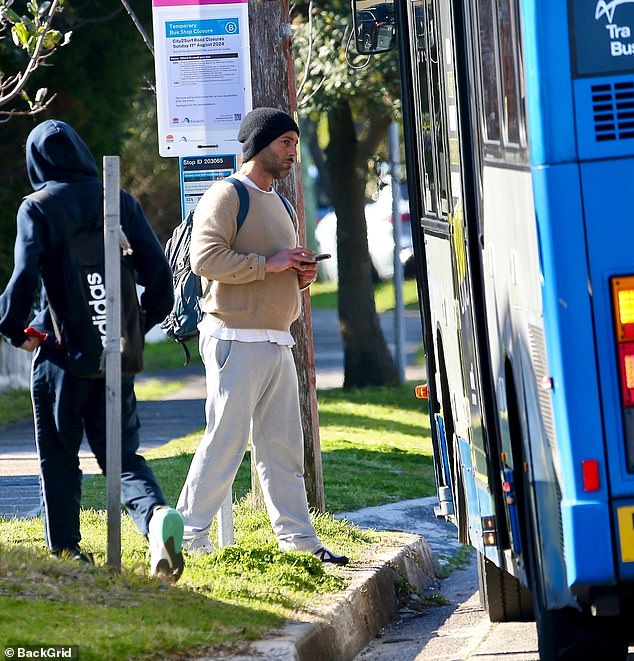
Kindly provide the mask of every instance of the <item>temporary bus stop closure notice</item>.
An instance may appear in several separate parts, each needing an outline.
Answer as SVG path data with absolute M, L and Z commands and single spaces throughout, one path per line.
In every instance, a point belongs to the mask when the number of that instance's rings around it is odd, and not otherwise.
M 237 135 L 242 118 L 251 108 L 251 75 L 247 0 L 220 2 L 216 0 L 153 0 L 153 8 L 159 152 L 161 156 L 174 157 L 240 153 Z

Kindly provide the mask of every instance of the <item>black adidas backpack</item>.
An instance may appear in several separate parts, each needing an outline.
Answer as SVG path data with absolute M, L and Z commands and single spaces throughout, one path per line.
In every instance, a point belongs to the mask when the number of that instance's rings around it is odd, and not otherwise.
M 69 369 L 74 375 L 84 377 L 105 377 L 105 367 L 102 358 L 106 335 L 105 261 L 103 215 L 96 219 L 94 223 L 77 226 L 61 203 L 43 189 L 27 196 L 40 202 L 48 211 L 48 217 L 64 236 L 62 259 L 62 270 L 64 283 L 62 300 L 49 302 L 56 338 L 67 356 Z M 131 257 L 121 253 L 121 333 L 122 343 L 121 370 L 123 374 L 135 374 L 143 370 L 144 333 L 142 315 L 136 291 L 136 276 Z
M 186 343 L 198 337 L 198 326 L 204 315 L 200 307 L 200 301 L 202 297 L 202 288 L 200 276 L 192 272 L 190 262 L 190 248 L 194 213 L 192 209 L 175 229 L 165 248 L 165 254 L 173 273 L 174 306 L 172 310 L 160 326 L 168 338 L 182 345 L 185 356 L 185 365 L 189 364 L 191 355 Z M 245 184 L 236 178 L 230 177 L 223 180 L 233 184 L 239 197 L 239 207 L 237 217 L 237 232 L 241 228 L 249 209 L 249 196 Z M 293 216 L 292 208 L 286 198 L 278 193 L 291 217 Z

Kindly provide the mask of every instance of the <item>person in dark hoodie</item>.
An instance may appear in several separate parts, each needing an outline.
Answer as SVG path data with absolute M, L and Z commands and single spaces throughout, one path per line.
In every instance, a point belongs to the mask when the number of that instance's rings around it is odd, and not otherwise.
M 36 442 L 39 459 L 46 542 L 53 554 L 86 561 L 92 558 L 80 549 L 81 473 L 78 454 L 84 432 L 101 469 L 106 472 L 106 378 L 84 378 L 71 373 L 65 352 L 26 334 L 34 300 L 42 284 L 42 307 L 29 326 L 51 338 L 56 336 L 48 301 L 58 301 L 63 294 L 62 254 L 64 237 L 53 216 L 57 206 L 26 196 L 18 209 L 14 269 L 8 285 L 0 297 L 0 333 L 14 346 L 34 353 L 31 382 Z M 134 522 L 149 541 L 152 573 L 176 581 L 183 571 L 182 547 L 183 519 L 175 509 L 169 507 L 153 472 L 139 453 L 139 427 L 134 390 L 134 376 L 123 375 L 122 380 L 122 454 L 121 497 Z M 26 160 L 28 175 L 34 191 L 45 190 L 78 226 L 102 215 L 103 187 L 94 158 L 83 140 L 67 123 L 47 119 L 32 130 L 26 142 Z M 120 190 L 120 214 L 122 228 L 133 250 L 132 257 L 138 284 L 144 287 L 140 302 L 145 315 L 145 332 L 167 316 L 173 303 L 171 271 L 159 242 L 137 201 L 125 191 Z

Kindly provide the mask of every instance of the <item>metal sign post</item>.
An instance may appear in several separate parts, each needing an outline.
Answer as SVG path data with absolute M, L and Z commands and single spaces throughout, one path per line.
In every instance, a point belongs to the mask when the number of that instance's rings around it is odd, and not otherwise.
M 395 349 L 395 360 L 400 382 L 404 379 L 405 368 L 404 347 L 404 315 L 403 292 L 404 269 L 400 259 L 401 241 L 400 187 L 400 156 L 398 126 L 394 121 L 389 128 L 389 141 L 391 160 L 391 174 L 393 233 L 394 243 L 394 272 L 393 279 L 395 298 L 394 323 Z
M 217 514 L 217 524 L 218 532 L 217 536 L 218 540 L 218 546 L 221 547 L 233 545 L 234 541 L 234 522 L 232 508 L 232 487 L 230 487 L 228 492 L 224 499 L 220 509 Z
M 120 248 L 119 165 L 119 156 L 103 156 L 104 182 L 104 228 L 106 311 L 106 343 L 104 349 L 106 357 L 106 423 L 107 437 L 106 456 L 107 492 L 107 565 L 118 573 L 121 568 L 121 373 L 121 323 Z

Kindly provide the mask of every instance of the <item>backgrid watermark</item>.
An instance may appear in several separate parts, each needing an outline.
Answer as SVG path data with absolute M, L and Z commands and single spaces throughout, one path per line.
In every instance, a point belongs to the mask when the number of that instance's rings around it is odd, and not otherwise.
M 38 645 L 18 645 L 8 646 L 4 648 L 4 660 L 25 659 L 69 659 L 76 661 L 79 659 L 79 646 L 75 645 L 49 645 L 42 644 Z

